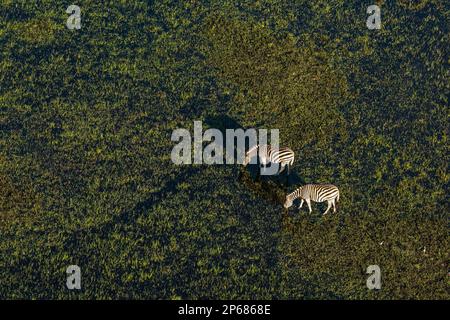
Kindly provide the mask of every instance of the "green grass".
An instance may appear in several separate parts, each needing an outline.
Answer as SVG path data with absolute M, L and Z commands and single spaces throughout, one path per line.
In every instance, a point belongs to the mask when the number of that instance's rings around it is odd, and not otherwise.
M 81 298 L 106 299 L 128 298 L 141 299 L 448 299 L 448 162 L 448 8 L 440 1 L 423 1 L 418 6 L 401 1 L 381 4 L 382 30 L 366 29 L 366 7 L 357 1 L 267 1 L 244 1 L 238 6 L 229 1 L 207 1 L 109 2 L 83 1 L 80 5 L 82 30 L 66 29 L 67 9 L 56 1 L 41 1 L 39 6 L 24 1 L 0 3 L 0 258 L 0 298 L 76 299 Z M 192 129 L 194 120 L 203 121 L 203 126 L 224 129 L 231 123 L 247 128 L 279 128 L 281 143 L 297 152 L 293 172 L 295 183 L 334 183 L 342 190 L 337 214 L 321 217 L 325 205 L 314 204 L 313 214 L 293 209 L 286 213 L 281 205 L 286 191 L 276 178 L 257 182 L 239 165 L 175 165 L 170 161 L 172 131 L 178 128 Z M 82 270 L 82 291 L 66 289 L 66 267 L 77 263 Z M 382 272 L 382 290 L 373 292 L 366 288 L 367 266 L 378 263 Z

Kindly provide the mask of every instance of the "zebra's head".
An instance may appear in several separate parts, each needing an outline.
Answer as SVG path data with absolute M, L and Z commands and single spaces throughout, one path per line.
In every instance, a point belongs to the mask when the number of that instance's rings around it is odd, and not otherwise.
M 252 157 L 256 155 L 258 147 L 258 145 L 251 147 L 247 153 L 246 151 L 245 158 L 243 164 L 245 166 L 249 164 Z
M 284 208 L 287 209 L 292 206 L 293 202 L 293 200 L 291 196 L 292 195 L 287 195 L 286 198 L 284 205 Z

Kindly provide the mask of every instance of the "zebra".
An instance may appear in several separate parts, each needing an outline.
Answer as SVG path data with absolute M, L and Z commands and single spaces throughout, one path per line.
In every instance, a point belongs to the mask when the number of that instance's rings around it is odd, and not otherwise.
M 286 200 L 284 204 L 284 208 L 287 209 L 292 206 L 294 199 L 301 198 L 301 203 L 299 207 L 300 210 L 305 200 L 309 208 L 309 212 L 312 212 L 311 204 L 311 200 L 315 202 L 322 202 L 327 201 L 328 205 L 327 209 L 322 215 L 326 215 L 333 205 L 333 212 L 336 213 L 336 204 L 339 200 L 339 190 L 336 186 L 329 184 L 307 184 L 297 189 L 291 193 L 286 196 Z
M 270 145 L 255 145 L 246 153 L 243 165 L 246 166 L 254 156 L 258 155 L 261 164 L 265 166 L 270 163 L 280 164 L 280 169 L 278 173 L 282 173 L 287 166 L 289 176 L 289 170 L 292 165 L 294 161 L 294 152 L 290 148 L 284 147 L 278 149 L 274 148 Z

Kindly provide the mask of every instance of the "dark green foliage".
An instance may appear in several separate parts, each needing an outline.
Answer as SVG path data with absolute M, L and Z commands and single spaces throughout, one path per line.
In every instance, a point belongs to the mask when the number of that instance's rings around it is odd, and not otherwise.
M 443 1 L 382 1 L 382 30 L 366 29 L 366 5 L 358 1 L 246 1 L 238 4 L 228 1 L 158 1 L 154 3 L 135 1 L 82 1 L 82 30 L 67 30 L 65 7 L 56 1 L 25 2 L 5 1 L 0 4 L 0 242 L 0 298 L 193 299 L 211 298 L 234 299 L 392 299 L 397 298 L 448 299 L 448 152 L 448 7 Z M 283 177 L 255 181 L 241 166 L 174 165 L 170 160 L 172 130 L 182 128 L 192 129 L 194 120 L 202 120 L 205 128 L 235 126 L 280 129 L 281 142 L 297 152 L 292 181 L 296 183 L 334 183 L 342 190 L 337 215 L 321 216 L 325 205 L 315 204 L 313 214 L 283 209 Z M 373 264 L 381 265 L 383 289 L 374 292 L 366 289 L 366 267 Z M 82 291 L 66 290 L 66 268 L 75 263 L 82 269 Z

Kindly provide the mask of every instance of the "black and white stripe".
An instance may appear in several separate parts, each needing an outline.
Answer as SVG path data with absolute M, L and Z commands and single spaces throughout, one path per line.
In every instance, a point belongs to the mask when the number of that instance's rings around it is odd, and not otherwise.
M 295 199 L 300 198 L 301 202 L 299 209 L 302 207 L 304 201 L 306 201 L 308 205 L 310 214 L 312 212 L 311 205 L 311 200 L 315 202 L 321 202 L 328 201 L 328 207 L 324 214 L 327 214 L 332 205 L 333 207 L 333 212 L 336 212 L 336 204 L 339 200 L 339 191 L 337 187 L 333 185 L 329 184 L 308 184 L 297 189 L 293 192 L 287 195 L 284 205 L 285 208 L 289 208 L 292 204 Z
M 279 173 L 281 173 L 287 166 L 289 174 L 289 167 L 293 165 L 294 159 L 294 152 L 290 148 L 284 147 L 279 148 L 275 148 L 270 145 L 254 145 L 246 154 L 245 159 L 243 165 L 246 166 L 250 161 L 254 157 L 258 154 L 259 158 L 261 164 L 266 165 L 270 163 L 280 164 L 280 168 Z

